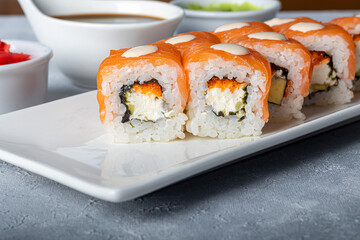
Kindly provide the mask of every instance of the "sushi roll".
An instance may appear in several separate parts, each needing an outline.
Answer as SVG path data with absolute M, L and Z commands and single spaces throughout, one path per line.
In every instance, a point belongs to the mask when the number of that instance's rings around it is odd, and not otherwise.
M 259 32 L 245 36 L 232 38 L 228 38 L 227 42 L 241 45 L 259 52 L 269 61 L 271 65 L 272 75 L 271 86 L 268 99 L 270 116 L 270 122 L 279 122 L 288 121 L 292 119 L 297 119 L 304 120 L 305 116 L 301 111 L 304 101 L 304 97 L 308 96 L 311 79 L 312 69 L 312 59 L 309 51 L 297 41 L 288 39 L 285 35 L 274 32 Z
M 194 135 L 204 137 L 235 138 L 260 135 L 263 127 L 268 118 L 268 108 L 267 99 L 270 86 L 270 81 L 271 73 L 270 66 L 266 59 L 256 52 L 234 44 L 201 44 L 183 53 L 183 64 L 189 80 L 190 88 L 190 99 L 187 106 L 187 114 L 189 119 L 186 125 L 186 130 Z
M 274 31 L 279 32 L 283 29 L 285 29 L 290 26 L 300 22 L 317 22 L 317 21 L 307 17 L 301 16 L 300 17 L 288 18 L 274 18 L 270 20 L 263 22 L 267 25 L 273 29 Z
M 219 27 L 212 32 L 222 41 L 220 42 L 226 43 L 231 39 L 236 37 L 240 37 L 246 35 L 253 34 L 251 33 L 263 32 L 272 31 L 272 28 L 265 24 L 261 22 L 254 21 L 252 22 L 238 22 L 226 24 Z
M 187 101 L 189 92 L 185 74 L 182 66 L 180 52 L 172 45 L 161 43 L 154 44 L 119 50 L 111 51 L 110 56 L 103 61 L 100 66 L 97 79 L 98 90 L 97 97 L 99 104 L 100 118 L 107 131 L 113 135 L 115 143 L 127 143 L 157 141 L 165 142 L 178 138 L 185 138 L 184 128 L 187 117 L 183 112 Z
M 355 51 L 354 44 L 350 35 L 342 28 L 334 24 L 317 22 L 315 20 L 304 22 L 295 21 L 287 24 L 283 27 L 278 29 L 279 32 L 285 34 L 288 38 L 297 40 L 309 50 L 312 56 L 313 70 L 309 96 L 305 99 L 305 104 L 325 105 L 336 104 L 344 104 L 350 102 L 353 97 L 353 93 L 350 89 L 352 88 L 352 83 L 355 73 Z
M 196 45 L 206 43 L 220 43 L 220 42 L 219 38 L 215 35 L 207 32 L 199 31 L 194 31 L 196 32 L 191 32 L 179 34 L 170 38 L 159 41 L 162 42 L 175 46 L 182 54 L 185 50 L 186 51 Z
M 350 34 L 352 35 L 355 46 L 355 79 L 353 89 L 355 91 L 360 91 L 360 14 L 353 17 L 345 17 L 333 19 L 333 20 L 329 22 L 332 23 L 342 27 Z

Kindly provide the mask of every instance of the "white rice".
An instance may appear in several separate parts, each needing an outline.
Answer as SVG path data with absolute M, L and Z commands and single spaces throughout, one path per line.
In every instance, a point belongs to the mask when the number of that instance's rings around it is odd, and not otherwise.
M 245 66 L 241 66 L 231 61 L 225 61 L 220 58 L 210 60 L 206 62 L 197 62 L 191 63 L 186 67 L 189 72 L 190 90 L 191 102 L 188 103 L 187 110 L 187 114 L 189 119 L 186 125 L 186 130 L 194 135 L 204 137 L 233 138 L 237 138 L 245 136 L 253 136 L 260 135 L 265 122 L 262 118 L 263 114 L 262 109 L 264 103 L 259 101 L 265 89 L 267 79 L 261 76 L 261 72 L 253 71 Z M 239 82 L 244 82 L 248 84 L 247 91 L 248 93 L 247 102 L 245 106 L 245 118 L 239 122 L 236 116 L 231 116 L 227 118 L 217 116 L 205 106 L 205 93 L 207 89 L 206 84 L 214 76 L 220 78 L 226 78 L 230 79 L 234 78 Z
M 339 80 L 338 86 L 331 87 L 329 91 L 323 91 L 317 92 L 314 94 L 310 96 L 305 99 L 305 104 L 308 105 L 320 105 L 320 106 L 336 104 L 344 104 L 350 102 L 353 97 L 353 92 L 349 90 L 348 84 L 345 81 Z
M 102 93 L 108 98 L 105 103 L 106 108 L 106 112 L 104 124 L 106 129 L 114 135 L 114 141 L 118 143 L 128 143 L 156 141 L 166 142 L 178 138 L 185 138 L 184 127 L 187 118 L 183 111 L 181 104 L 180 93 L 177 84 L 177 68 L 164 65 L 160 66 L 153 66 L 151 63 L 143 64 L 139 64 L 139 66 L 118 68 L 117 66 L 109 67 L 103 70 Z M 131 85 L 138 81 L 140 85 L 153 79 L 156 79 L 162 87 L 163 91 L 163 97 L 168 106 L 171 110 L 166 114 L 166 118 L 153 122 L 145 122 L 136 120 L 132 120 L 121 124 L 122 118 L 127 108 L 121 102 L 119 95 L 122 86 L 127 85 Z
M 285 98 L 283 98 L 281 105 L 281 106 L 275 104 L 269 103 L 269 121 L 272 122 L 284 122 L 292 120 L 292 119 L 305 120 L 306 118 L 305 114 L 303 114 L 301 110 L 303 106 L 304 101 L 304 97 L 300 95 L 297 96 L 293 94 L 289 95 Z

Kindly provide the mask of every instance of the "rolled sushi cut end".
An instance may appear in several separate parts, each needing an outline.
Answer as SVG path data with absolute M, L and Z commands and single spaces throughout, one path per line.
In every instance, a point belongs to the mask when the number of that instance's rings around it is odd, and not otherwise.
M 286 91 L 288 83 L 288 70 L 284 68 L 278 66 L 272 63 L 271 62 L 272 77 L 271 81 L 271 85 L 269 93 L 268 102 L 278 105 L 282 105 L 282 101 L 286 94 Z
M 205 95 L 205 102 L 206 104 L 216 116 L 221 117 L 227 118 L 231 116 L 236 116 L 237 120 L 242 120 L 245 115 L 245 108 L 247 93 L 247 84 L 238 82 L 234 79 L 229 79 L 225 78 L 221 79 L 217 77 L 214 77 L 207 82 L 208 88 Z
M 267 79 L 265 75 L 261 75 L 260 71 L 256 73 L 249 68 L 230 61 L 225 61 L 221 59 L 212 59 L 204 63 L 192 62 L 186 66 L 190 73 L 189 78 L 191 93 L 189 102 L 186 109 L 188 120 L 186 124 L 186 130 L 196 136 L 205 137 L 211 137 L 223 139 L 230 139 L 251 136 L 259 136 L 266 120 L 262 116 L 267 114 L 264 101 L 265 97 L 260 87 L 264 88 L 268 87 L 267 82 L 271 79 Z
M 106 129 L 112 137 L 114 143 L 134 143 L 158 141 L 159 142 L 167 142 L 179 138 L 181 139 L 185 137 L 184 129 L 187 118 L 183 111 L 184 109 L 181 102 L 179 89 L 176 84 L 176 68 L 170 67 L 166 65 L 154 66 L 150 63 L 145 65 L 132 67 L 130 72 L 128 68 L 110 68 L 111 71 L 105 68 L 103 73 L 111 73 L 106 75 L 104 74 L 101 93 L 106 97 L 104 107 L 107 111 L 103 122 Z
M 336 73 L 336 70 L 333 65 L 333 61 L 331 56 L 322 51 L 311 51 L 311 52 L 313 59 L 313 65 L 314 67 L 313 72 L 310 89 L 310 93 L 313 94 L 319 91 L 328 91 L 333 86 L 337 86 L 338 84 L 338 79 L 339 79 Z
M 132 85 L 126 85 L 122 86 L 119 96 L 120 96 L 121 102 L 126 108 L 125 113 L 122 119 L 122 123 L 124 123 L 133 120 L 146 121 L 150 121 L 155 122 L 165 117 L 165 113 L 168 111 L 166 103 L 163 98 L 162 89 L 157 80 L 153 79 L 153 80 L 143 83 L 144 84 L 135 83 Z
M 105 107 L 111 110 L 105 117 L 105 127 L 112 135 L 115 143 L 133 143 L 157 141 L 166 142 L 179 138 L 185 138 L 184 128 L 187 118 L 183 111 L 179 97 L 179 89 L 172 83 L 176 82 L 176 69 L 166 66 L 152 66 L 152 64 L 145 64 L 147 65 L 133 67 L 129 72 L 127 68 L 116 69 L 109 77 L 105 78 L 103 86 L 103 92 L 109 95 Z
M 332 56 L 324 51 L 309 51 L 312 55 L 313 61 L 313 73 L 310 88 L 310 94 L 305 100 L 305 105 L 311 105 L 313 104 L 323 106 L 323 105 L 340 104 L 344 104 L 351 101 L 353 97 L 353 92 L 348 88 L 350 88 L 349 84 L 352 85 L 351 81 L 347 80 L 342 80 L 339 75 L 337 70 L 334 66 L 333 56 Z

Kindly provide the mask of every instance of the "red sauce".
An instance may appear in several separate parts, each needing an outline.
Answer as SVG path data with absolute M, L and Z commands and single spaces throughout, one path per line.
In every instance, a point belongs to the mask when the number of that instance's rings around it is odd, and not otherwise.
M 26 61 L 30 59 L 30 55 L 21 53 L 11 53 L 10 50 L 10 45 L 0 41 L 0 65 L 4 65 L 21 62 Z

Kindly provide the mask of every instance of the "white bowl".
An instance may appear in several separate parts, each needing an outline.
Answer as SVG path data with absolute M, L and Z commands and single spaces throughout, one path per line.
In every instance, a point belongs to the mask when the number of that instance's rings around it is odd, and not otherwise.
M 281 7 L 281 3 L 277 0 L 223 0 L 219 1 L 209 0 L 175 0 L 170 3 L 182 7 L 185 11 L 185 18 L 178 27 L 176 31 L 178 33 L 188 32 L 193 31 L 213 31 L 218 27 L 222 25 L 234 22 L 245 21 L 265 21 L 269 19 L 274 18 Z M 257 6 L 261 6 L 265 7 L 262 10 L 246 11 L 229 12 L 213 11 L 206 11 L 194 10 L 186 9 L 189 3 L 197 3 L 204 6 L 215 2 L 216 3 L 232 3 L 241 4 L 245 2 L 249 2 Z
M 4 65 L 0 65 L 0 114 L 6 113 L 39 104 L 45 102 L 47 90 L 48 74 L 48 67 L 49 61 L 52 56 L 52 52 L 50 48 L 35 42 L 16 40 L 6 40 L 5 38 L 4 42 L 11 45 L 10 51 L 12 52 L 23 53 L 31 55 L 31 59 L 27 61 Z
M 150 1 L 123 1 L 55 0 L 18 0 L 32 26 L 39 41 L 51 47 L 54 52 L 54 61 L 63 73 L 73 80 L 76 85 L 91 88 L 96 88 L 96 78 L 99 66 L 102 60 L 109 55 L 110 50 L 130 47 L 152 43 L 171 36 L 184 16 L 184 11 L 179 7 L 166 3 Z M 159 17 L 166 20 L 144 23 L 120 24 L 109 24 L 87 23 L 63 20 L 51 17 L 58 15 L 85 14 L 90 14 L 92 13 L 110 13 L 144 15 Z

